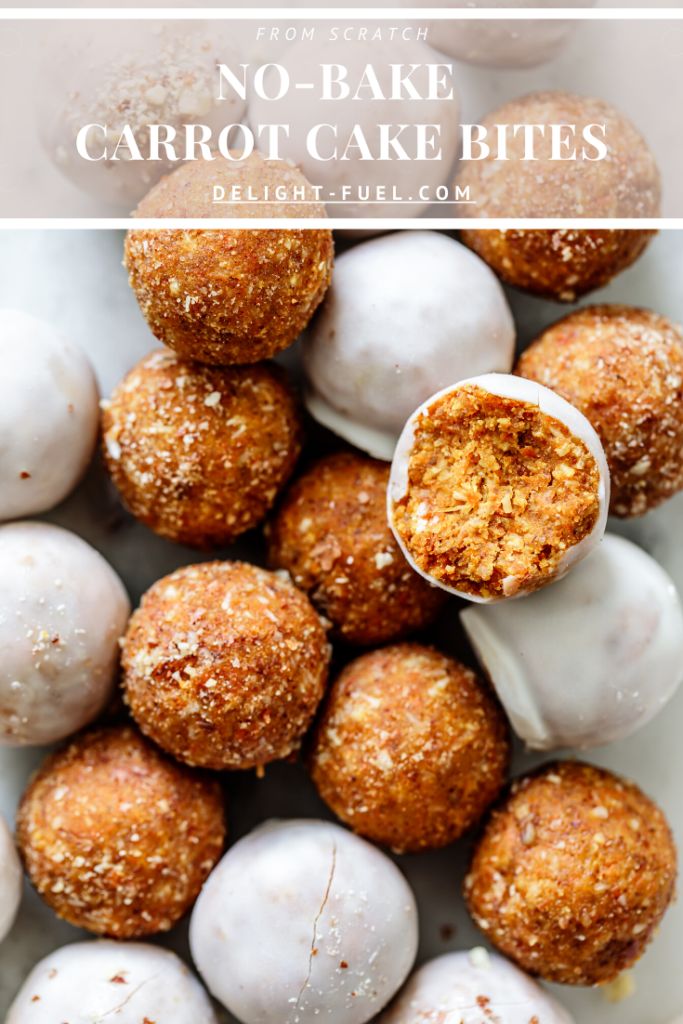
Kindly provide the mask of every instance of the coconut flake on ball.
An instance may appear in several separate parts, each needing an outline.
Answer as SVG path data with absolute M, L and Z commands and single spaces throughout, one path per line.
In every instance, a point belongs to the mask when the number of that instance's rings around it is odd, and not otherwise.
M 54 507 L 73 490 L 88 466 L 96 443 L 99 416 L 97 384 L 91 365 L 83 352 L 47 323 L 21 311 L 0 309 L 0 347 L 3 368 L 0 385 L 0 520 L 14 519 L 44 512 Z
M 417 911 L 414 896 L 399 869 L 381 851 L 337 825 L 315 819 L 266 823 L 233 846 L 210 876 L 195 907 L 190 924 L 190 944 L 193 958 L 209 990 L 244 1024 L 363 1024 L 376 1016 L 403 983 L 414 961 L 418 938 Z
M 509 1024 L 574 1024 L 569 1014 L 531 978 L 502 957 L 490 953 L 481 946 L 466 952 L 449 953 L 430 960 L 415 971 L 397 999 L 379 1019 L 378 1024 L 483 1024 L 499 1021 Z
M 13 924 L 21 898 L 22 884 L 22 871 L 18 855 L 11 832 L 4 819 L 0 815 L 0 943 L 7 936 Z
M 528 594 L 563 575 L 594 548 L 604 534 L 609 502 L 609 471 L 599 438 L 587 419 L 569 403 L 545 387 L 505 374 L 488 374 L 463 380 L 433 395 L 408 419 L 395 450 L 388 491 L 388 516 L 394 535 L 413 568 L 436 585 L 467 600 L 484 603 Z
M 36 521 L 0 525 L 0 650 L 4 651 L 0 666 L 0 745 L 41 745 L 61 740 L 85 726 L 104 708 L 113 690 L 119 657 L 119 639 L 123 633 L 131 608 L 121 579 L 98 552 L 78 536 L 62 528 Z
M 377 458 L 390 460 L 404 422 L 418 405 L 445 385 L 480 373 L 511 370 L 515 339 L 514 323 L 501 286 L 486 264 L 459 242 L 433 231 L 395 232 L 354 246 L 337 259 L 333 280 L 325 300 L 304 341 L 303 359 L 308 382 L 306 401 L 311 416 L 338 435 Z
M 629 540 L 607 534 L 600 546 L 565 579 L 522 602 L 503 603 L 490 608 L 468 608 L 461 613 L 462 624 L 516 731 L 529 747 L 546 750 L 568 746 L 585 748 L 625 738 L 653 718 L 673 695 L 683 679 L 683 610 L 673 581 L 655 560 Z
M 188 968 L 175 953 L 152 945 L 101 940 L 74 943 L 55 950 L 38 963 L 27 977 L 9 1011 L 5 1024 L 46 1024 L 114 1021 L 118 1024 L 188 1024 L 216 1024 L 216 1017 L 207 994 Z

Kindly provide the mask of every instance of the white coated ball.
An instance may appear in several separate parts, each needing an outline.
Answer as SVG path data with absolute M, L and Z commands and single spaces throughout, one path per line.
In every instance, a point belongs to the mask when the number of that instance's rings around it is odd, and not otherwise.
M 488 604 L 505 599 L 528 597 L 527 591 L 512 579 L 510 593 L 503 598 L 486 597 L 462 591 L 439 580 L 423 570 L 417 563 L 394 524 L 395 507 L 409 491 L 409 464 L 415 438 L 416 427 L 420 418 L 435 402 L 465 386 L 475 386 L 485 392 L 531 405 L 542 413 L 566 426 L 575 438 L 581 440 L 594 459 L 598 470 L 598 514 L 592 529 L 579 542 L 568 548 L 559 561 L 552 581 L 559 580 L 574 566 L 594 550 L 604 535 L 607 522 L 610 494 L 610 478 L 606 457 L 598 435 L 585 416 L 567 401 L 545 386 L 510 374 L 489 373 L 462 380 L 438 392 L 417 408 L 407 421 L 396 445 L 391 467 L 387 498 L 388 520 L 398 544 L 412 568 L 431 583 L 461 598 L 475 603 Z
M 517 734 L 532 748 L 547 750 L 562 747 L 590 747 L 627 737 L 655 716 L 672 696 L 683 679 L 683 611 L 674 583 L 658 563 L 635 544 L 615 535 L 606 535 L 598 548 L 565 579 L 522 601 L 504 603 L 486 608 L 470 608 L 461 613 L 463 625 L 483 667 L 487 671 Z
M 320 41 L 299 40 L 276 59 L 290 77 L 291 87 L 280 99 L 266 99 L 252 94 L 248 109 L 248 122 L 255 132 L 260 124 L 288 124 L 290 133 L 280 141 L 279 154 L 297 164 L 310 183 L 321 188 L 321 200 L 328 203 L 328 214 L 339 218 L 417 216 L 434 200 L 437 187 L 450 180 L 458 152 L 460 107 L 450 72 L 442 69 L 443 84 L 435 85 L 428 66 L 448 62 L 432 48 L 420 40 L 332 40 L 321 35 Z M 344 84 L 333 87 L 335 98 L 323 99 L 322 66 L 345 68 Z M 420 139 L 426 125 L 440 127 L 435 143 L 422 146 Z M 267 95 L 276 95 L 281 77 L 274 72 L 266 76 Z M 401 67 L 418 96 L 396 82 L 395 69 Z M 390 128 L 405 156 L 388 146 L 386 130 Z M 351 92 L 346 96 L 336 96 L 346 84 Z M 395 195 L 406 202 L 394 203 Z M 296 88 L 300 84 L 314 88 Z M 404 126 L 397 134 L 396 125 Z
M 335 824 L 312 819 L 267 823 L 231 848 L 210 876 L 198 900 L 191 919 L 190 938 L 192 956 L 209 990 L 244 1024 L 362 1024 L 374 1017 L 400 987 L 414 962 L 419 937 L 415 899 L 400 870 L 378 849 Z
M 92 1024 L 110 1021 L 123 1024 L 216 1024 L 216 1017 L 207 994 L 188 968 L 174 953 L 152 945 L 101 940 L 75 943 L 59 948 L 39 962 L 30 973 L 11 1006 L 5 1024 Z
M 4 819 L 0 815 L 0 943 L 5 938 L 13 924 L 20 901 L 22 888 L 22 871 L 18 855 L 11 832 Z
M 97 386 L 92 368 L 83 352 L 46 323 L 26 313 L 0 309 L 0 351 L 3 369 L 0 378 L 0 521 L 41 513 L 55 506 L 71 492 L 87 468 L 96 443 L 99 417 Z
M 348 441 L 378 458 L 391 459 L 395 444 L 407 418 L 427 397 L 460 379 L 492 371 L 510 371 L 514 355 L 515 325 L 498 279 L 481 259 L 459 242 L 433 231 L 407 231 L 390 234 L 360 244 L 338 257 L 331 286 L 304 343 L 303 358 L 309 385 L 307 404 L 313 417 Z
M 125 629 L 131 606 L 120 578 L 98 552 L 76 535 L 56 526 L 35 522 L 0 525 L 0 651 L 0 743 L 15 745 L 42 745 L 65 738 L 87 724 L 103 709 L 112 692 L 118 664 L 118 642 Z
M 574 1024 L 566 1011 L 532 979 L 502 957 L 490 954 L 482 947 L 466 952 L 457 952 L 443 955 L 427 962 L 414 973 L 395 1002 L 379 1019 L 378 1024 L 488 1024 L 498 1021 L 505 1024 Z
M 452 57 L 474 64 L 497 68 L 530 68 L 549 62 L 557 56 L 579 23 L 568 19 L 538 20 L 515 20 L 505 19 L 460 21 L 456 19 L 434 20 L 429 24 L 429 40 L 431 45 Z M 594 6 L 595 0 L 469 0 L 467 7 L 472 8 L 482 7 L 499 9 L 512 8 L 584 8 Z M 414 6 L 410 0 L 405 0 L 405 6 Z M 424 6 L 442 6 L 428 3 Z

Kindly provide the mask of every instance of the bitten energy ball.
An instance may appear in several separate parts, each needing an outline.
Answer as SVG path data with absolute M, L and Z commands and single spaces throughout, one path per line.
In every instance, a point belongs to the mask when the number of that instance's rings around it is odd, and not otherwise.
M 187 1024 L 216 1024 L 216 1018 L 207 994 L 183 962 L 172 952 L 153 945 L 102 940 L 69 944 L 51 953 L 35 966 L 22 986 L 9 1011 L 5 1024 L 54 1024 L 64 1022 L 80 1023 L 113 1020 L 118 1024 Z
M 645 140 L 625 116 L 602 100 L 558 91 L 536 92 L 514 100 L 486 116 L 480 124 L 487 130 L 488 153 L 473 142 L 473 155 L 484 159 L 461 160 L 457 181 L 462 188 L 469 187 L 473 204 L 462 208 L 474 218 L 515 217 L 519 218 L 580 217 L 605 218 L 646 218 L 659 216 L 660 180 L 658 168 Z M 496 125 L 507 125 L 505 159 L 502 158 Z M 533 125 L 534 132 L 513 132 L 509 126 Z M 596 125 L 604 127 L 604 132 L 596 130 Z
M 131 284 L 143 314 L 155 336 L 183 357 L 213 364 L 244 364 L 266 359 L 292 343 L 307 324 L 329 285 L 333 259 L 332 233 L 327 229 L 255 230 L 245 229 L 129 230 L 125 241 L 125 261 Z M 225 160 L 189 162 L 159 182 L 138 206 L 135 216 L 146 218 L 214 217 L 213 188 L 220 184 L 228 197 L 251 190 L 256 196 L 267 196 L 271 205 L 250 204 L 246 200 L 220 207 L 222 217 L 300 217 L 303 208 L 310 217 L 324 217 L 323 206 L 293 204 L 297 189 L 312 198 L 307 181 L 296 168 L 282 162 L 267 161 L 256 152 L 248 160 L 231 162 Z M 279 202 L 275 190 L 282 189 L 286 198 Z
M 17 818 L 17 839 L 29 878 L 41 896 L 62 919 L 92 932 L 118 938 L 141 937 L 170 929 L 193 904 L 204 881 L 222 852 L 225 830 L 222 796 L 218 785 L 169 760 L 130 727 L 86 732 L 46 761 L 23 795 Z
M 487 602 L 528 593 L 559 577 L 594 548 L 604 533 L 609 497 L 609 474 L 598 436 L 582 414 L 558 395 L 541 385 L 508 375 L 490 374 L 466 380 L 431 397 L 409 418 L 396 448 L 389 485 L 389 519 L 396 538 L 409 561 L 422 575 L 449 591 L 474 601 Z
M 74 345 L 46 323 L 25 313 L 12 310 L 0 310 L 0 354 L 3 360 L 0 380 L 0 521 L 41 513 L 55 506 L 71 492 L 85 471 L 95 447 L 98 425 L 98 391 L 93 371 L 85 355 Z
M 273 822 L 259 828 L 231 848 L 207 881 L 191 918 L 190 943 L 193 959 L 212 994 L 244 1024 L 364 1024 L 376 1015 L 400 987 L 414 962 L 418 938 L 417 911 L 414 896 L 399 869 L 380 851 L 340 827 L 320 820 Z
M 102 711 L 111 695 L 119 663 L 119 639 L 124 632 L 130 611 L 128 598 L 119 577 L 97 551 L 73 533 L 42 522 L 10 523 L 0 527 L 0 695 L 0 745 L 42 745 L 62 739 L 83 727 Z
M 516 783 L 508 800 L 495 810 L 476 848 L 465 886 L 466 900 L 476 923 L 494 944 L 521 967 L 548 980 L 577 985 L 600 984 L 611 980 L 640 957 L 672 899 L 676 877 L 676 852 L 671 832 L 662 811 L 633 784 L 601 769 L 574 761 L 548 766 Z
M 467 952 L 449 953 L 429 961 L 415 971 L 396 1000 L 378 1020 L 378 1024 L 494 1024 L 499 1021 L 503 1024 L 572 1024 L 572 1017 L 534 981 L 506 960 L 479 947 Z
M 12 835 L 3 817 L 0 815 L 0 944 L 12 927 L 21 898 L 22 884 L 22 870 Z
M 600 546 L 563 580 L 523 601 L 505 602 L 487 608 L 471 606 L 461 613 L 462 623 L 483 667 L 491 679 L 516 732 L 533 748 L 589 747 L 625 738 L 653 718 L 673 695 L 683 679 L 683 611 L 673 581 L 654 559 L 630 541 L 606 534 Z
M 168 352 L 156 352 L 140 362 L 118 386 L 103 412 L 103 451 L 108 470 L 132 514 L 161 535 L 186 544 L 203 547 L 226 544 L 262 520 L 293 469 L 302 442 L 301 418 L 295 398 L 278 368 L 263 366 L 218 368 L 185 361 Z
M 439 589 L 429 586 L 407 563 L 388 526 L 386 510 L 386 491 L 389 478 L 389 466 L 360 455 L 340 453 L 320 461 L 294 483 L 287 493 L 268 529 L 269 561 L 273 567 L 287 570 L 298 587 L 307 592 L 315 606 L 331 621 L 337 636 L 351 643 L 365 645 L 384 643 L 430 624 L 444 603 L 444 595 Z
M 572 228 L 555 230 L 541 229 L 468 229 L 462 232 L 462 238 L 496 273 L 506 283 L 534 294 L 561 302 L 573 302 L 584 294 L 607 285 L 615 276 L 635 262 L 647 246 L 655 232 L 638 229 L 587 229 Z
M 338 259 L 331 287 L 319 314 L 306 337 L 303 356 L 309 387 L 306 401 L 310 412 L 320 423 L 375 457 L 390 460 L 405 420 L 421 402 L 446 385 L 479 373 L 511 370 L 516 330 L 502 288 L 487 267 L 466 248 L 447 236 L 429 231 L 403 231 L 373 239 L 353 247 Z
M 399 852 L 436 848 L 452 842 L 478 821 L 490 803 L 497 797 L 505 780 L 509 757 L 506 721 L 497 703 L 470 669 L 428 647 L 405 643 L 369 653 L 348 664 L 331 689 L 311 751 L 311 774 L 322 798 L 342 820 L 360 834 Z
M 541 382 L 565 397 L 584 413 L 599 434 L 608 460 L 612 482 L 611 513 L 624 517 L 644 514 L 683 488 L 683 335 L 680 328 L 662 316 L 648 310 L 619 305 L 602 305 L 583 308 L 547 328 L 521 357 L 515 371 L 523 376 Z
M 142 730 L 169 753 L 189 764 L 215 769 L 259 768 L 271 761 L 287 757 L 298 748 L 320 702 L 326 680 L 330 651 L 320 619 L 305 595 L 284 578 L 251 565 L 235 562 L 215 562 L 183 567 L 151 586 L 132 618 L 123 644 L 124 696 Z

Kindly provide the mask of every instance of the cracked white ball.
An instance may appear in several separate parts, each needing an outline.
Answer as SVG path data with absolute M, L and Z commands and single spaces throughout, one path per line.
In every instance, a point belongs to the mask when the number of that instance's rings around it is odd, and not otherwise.
M 663 708 L 683 680 L 683 609 L 672 579 L 652 557 L 633 543 L 615 535 L 606 535 L 599 547 L 565 579 L 524 601 L 504 603 L 485 608 L 469 608 L 461 613 L 461 620 L 480 662 L 491 679 L 517 734 L 532 748 L 546 750 L 564 747 L 585 748 L 623 739 L 647 723 Z
M 4 651 L 0 664 L 0 745 L 41 745 L 61 740 L 86 725 L 103 709 L 112 692 L 118 665 L 118 644 L 130 613 L 129 599 L 119 577 L 99 553 L 77 535 L 56 526 L 37 522 L 25 522 L 0 525 L 0 650 Z
M 83 475 L 92 456 L 97 436 L 99 415 L 97 386 L 92 368 L 84 353 L 48 324 L 26 313 L 5 309 L 0 311 L 0 348 L 3 370 L 0 379 L 0 520 L 8 520 L 41 513 L 55 506 L 71 492 Z
M 111 1020 L 119 1024 L 188 1024 L 216 1024 L 216 1017 L 206 992 L 185 964 L 172 952 L 152 945 L 101 940 L 75 943 L 57 949 L 38 963 L 24 982 L 9 1011 L 5 1024 L 55 1024 L 67 1021 L 71 1024 L 89 1024 Z
M 608 466 L 598 435 L 583 414 L 548 388 L 509 374 L 493 373 L 465 379 L 431 396 L 410 416 L 396 445 L 388 488 L 388 519 L 393 532 L 409 564 L 426 579 L 458 597 L 483 604 L 526 595 L 562 577 L 595 548 L 605 532 L 610 486 Z
M 376 1024 L 487 1024 L 494 1021 L 517 1024 L 574 1024 L 566 1011 L 532 979 L 502 957 L 490 954 L 484 948 L 476 948 L 468 952 L 449 953 L 428 961 L 413 974 L 397 999 Z
M 22 871 L 18 855 L 11 832 L 4 819 L 0 815 L 0 943 L 5 938 L 13 924 L 21 898 L 22 882 Z
M 436 391 L 463 378 L 492 371 L 509 371 L 512 365 L 515 339 L 514 323 L 501 286 L 485 263 L 457 241 L 432 231 L 404 231 L 366 241 L 345 252 L 337 259 L 333 280 L 323 304 L 304 341 L 303 358 L 308 381 L 307 406 L 314 418 L 341 437 L 377 458 L 390 460 L 403 425 L 415 408 Z
M 393 996 L 407 976 L 416 955 L 418 936 L 417 911 L 414 896 L 399 869 L 381 851 L 337 825 L 315 819 L 266 823 L 233 846 L 209 877 L 193 911 L 190 929 L 191 956 L 211 993 L 244 1024 L 363 1024 L 375 1016 Z

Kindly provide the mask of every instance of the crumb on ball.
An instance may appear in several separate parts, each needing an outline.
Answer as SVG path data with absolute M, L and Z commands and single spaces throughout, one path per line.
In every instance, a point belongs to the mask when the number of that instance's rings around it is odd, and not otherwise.
M 463 208 L 473 218 L 651 218 L 659 216 L 661 187 L 659 170 L 644 138 L 626 117 L 604 100 L 558 91 L 541 91 L 514 99 L 486 116 L 481 123 L 494 138 L 497 125 L 522 125 L 541 126 L 546 130 L 533 133 L 533 155 L 525 132 L 507 132 L 506 159 L 500 159 L 499 146 L 494 143 L 482 159 L 461 162 L 457 182 L 461 188 L 468 187 L 474 204 Z M 584 133 L 597 125 L 605 127 L 602 141 L 607 150 L 606 158 L 600 159 L 594 144 L 585 139 Z M 568 138 L 568 126 L 575 126 L 575 134 Z M 559 137 L 554 125 L 562 126 Z
M 614 277 L 634 263 L 645 250 L 655 232 L 642 229 L 478 229 L 472 228 L 462 231 L 462 241 L 482 258 L 505 283 L 533 294 L 562 302 L 573 302 L 585 294 L 608 284 Z
M 315 734 L 310 759 L 311 774 L 322 798 L 345 823 L 363 836 L 401 852 L 438 848 L 454 841 L 477 822 L 504 785 L 509 759 L 508 731 L 504 715 L 494 697 L 471 670 L 430 647 L 414 644 L 400 644 L 365 654 L 349 664 L 333 684 Z
M 514 387 L 505 393 L 501 384 L 494 393 L 475 379 L 440 393 L 419 409 L 404 432 L 405 454 L 400 441 L 394 461 L 396 486 L 389 495 L 393 530 L 415 566 L 435 582 L 460 594 L 482 600 L 495 600 L 533 591 L 565 571 L 571 552 L 594 533 L 601 519 L 602 471 L 586 438 L 542 406 L 541 397 L 513 398 Z
M 142 731 L 178 759 L 189 764 L 217 770 L 259 768 L 273 760 L 285 758 L 297 750 L 321 700 L 327 676 L 330 651 L 321 620 L 305 595 L 286 578 L 248 564 L 237 562 L 213 562 L 183 567 L 158 581 L 146 592 L 123 641 L 124 697 Z
M 319 461 L 291 486 L 267 530 L 269 563 L 275 568 L 287 570 L 297 586 L 304 590 L 321 613 L 332 622 L 336 636 L 353 644 L 370 645 L 397 639 L 432 622 L 445 600 L 443 592 L 427 583 L 408 564 L 393 536 L 387 522 L 386 495 L 389 478 L 389 465 L 355 453 L 339 453 Z
M 87 731 L 45 761 L 23 795 L 17 816 L 17 841 L 30 880 L 47 904 L 67 922 L 95 933 L 120 939 L 145 936 L 170 929 L 192 906 L 206 878 L 222 853 L 225 834 L 223 802 L 219 785 L 172 762 L 131 727 Z
M 214 364 L 245 364 L 267 359 L 292 343 L 308 323 L 329 285 L 333 260 L 332 233 L 327 229 L 248 229 L 241 229 L 129 230 L 125 245 L 125 266 L 142 312 L 155 336 L 184 357 Z M 244 161 L 188 162 L 160 181 L 140 203 L 134 215 L 140 218 L 196 218 L 216 216 L 211 194 L 215 184 L 224 184 L 229 195 L 232 187 L 250 188 L 257 194 L 283 186 L 291 194 L 295 188 L 311 190 L 300 171 L 284 162 L 267 161 L 257 152 Z M 301 208 L 284 202 L 266 206 L 247 204 L 223 210 L 223 216 L 287 216 L 293 211 L 298 218 Z M 305 207 L 309 217 L 325 217 L 323 205 Z
M 673 897 L 676 877 L 676 851 L 670 829 L 661 810 L 635 785 L 601 768 L 570 761 L 549 765 L 515 783 L 508 798 L 495 809 L 476 848 L 465 884 L 465 897 L 474 920 L 493 944 L 521 967 L 550 981 L 579 985 L 600 984 L 611 981 L 640 957 Z
M 604 447 L 612 479 L 611 513 L 624 517 L 642 515 L 683 489 L 683 334 L 677 325 L 652 311 L 621 305 L 598 305 L 580 309 L 547 328 L 521 356 L 515 372 L 552 388 L 581 410 L 595 428 Z
M 102 405 L 103 456 L 111 476 L 132 515 L 161 535 L 178 542 L 201 548 L 227 544 L 262 520 L 294 468 L 301 447 L 302 427 L 298 404 L 279 367 L 262 365 L 218 368 L 183 360 L 168 351 L 156 351 L 141 361 L 116 388 L 110 400 Z

